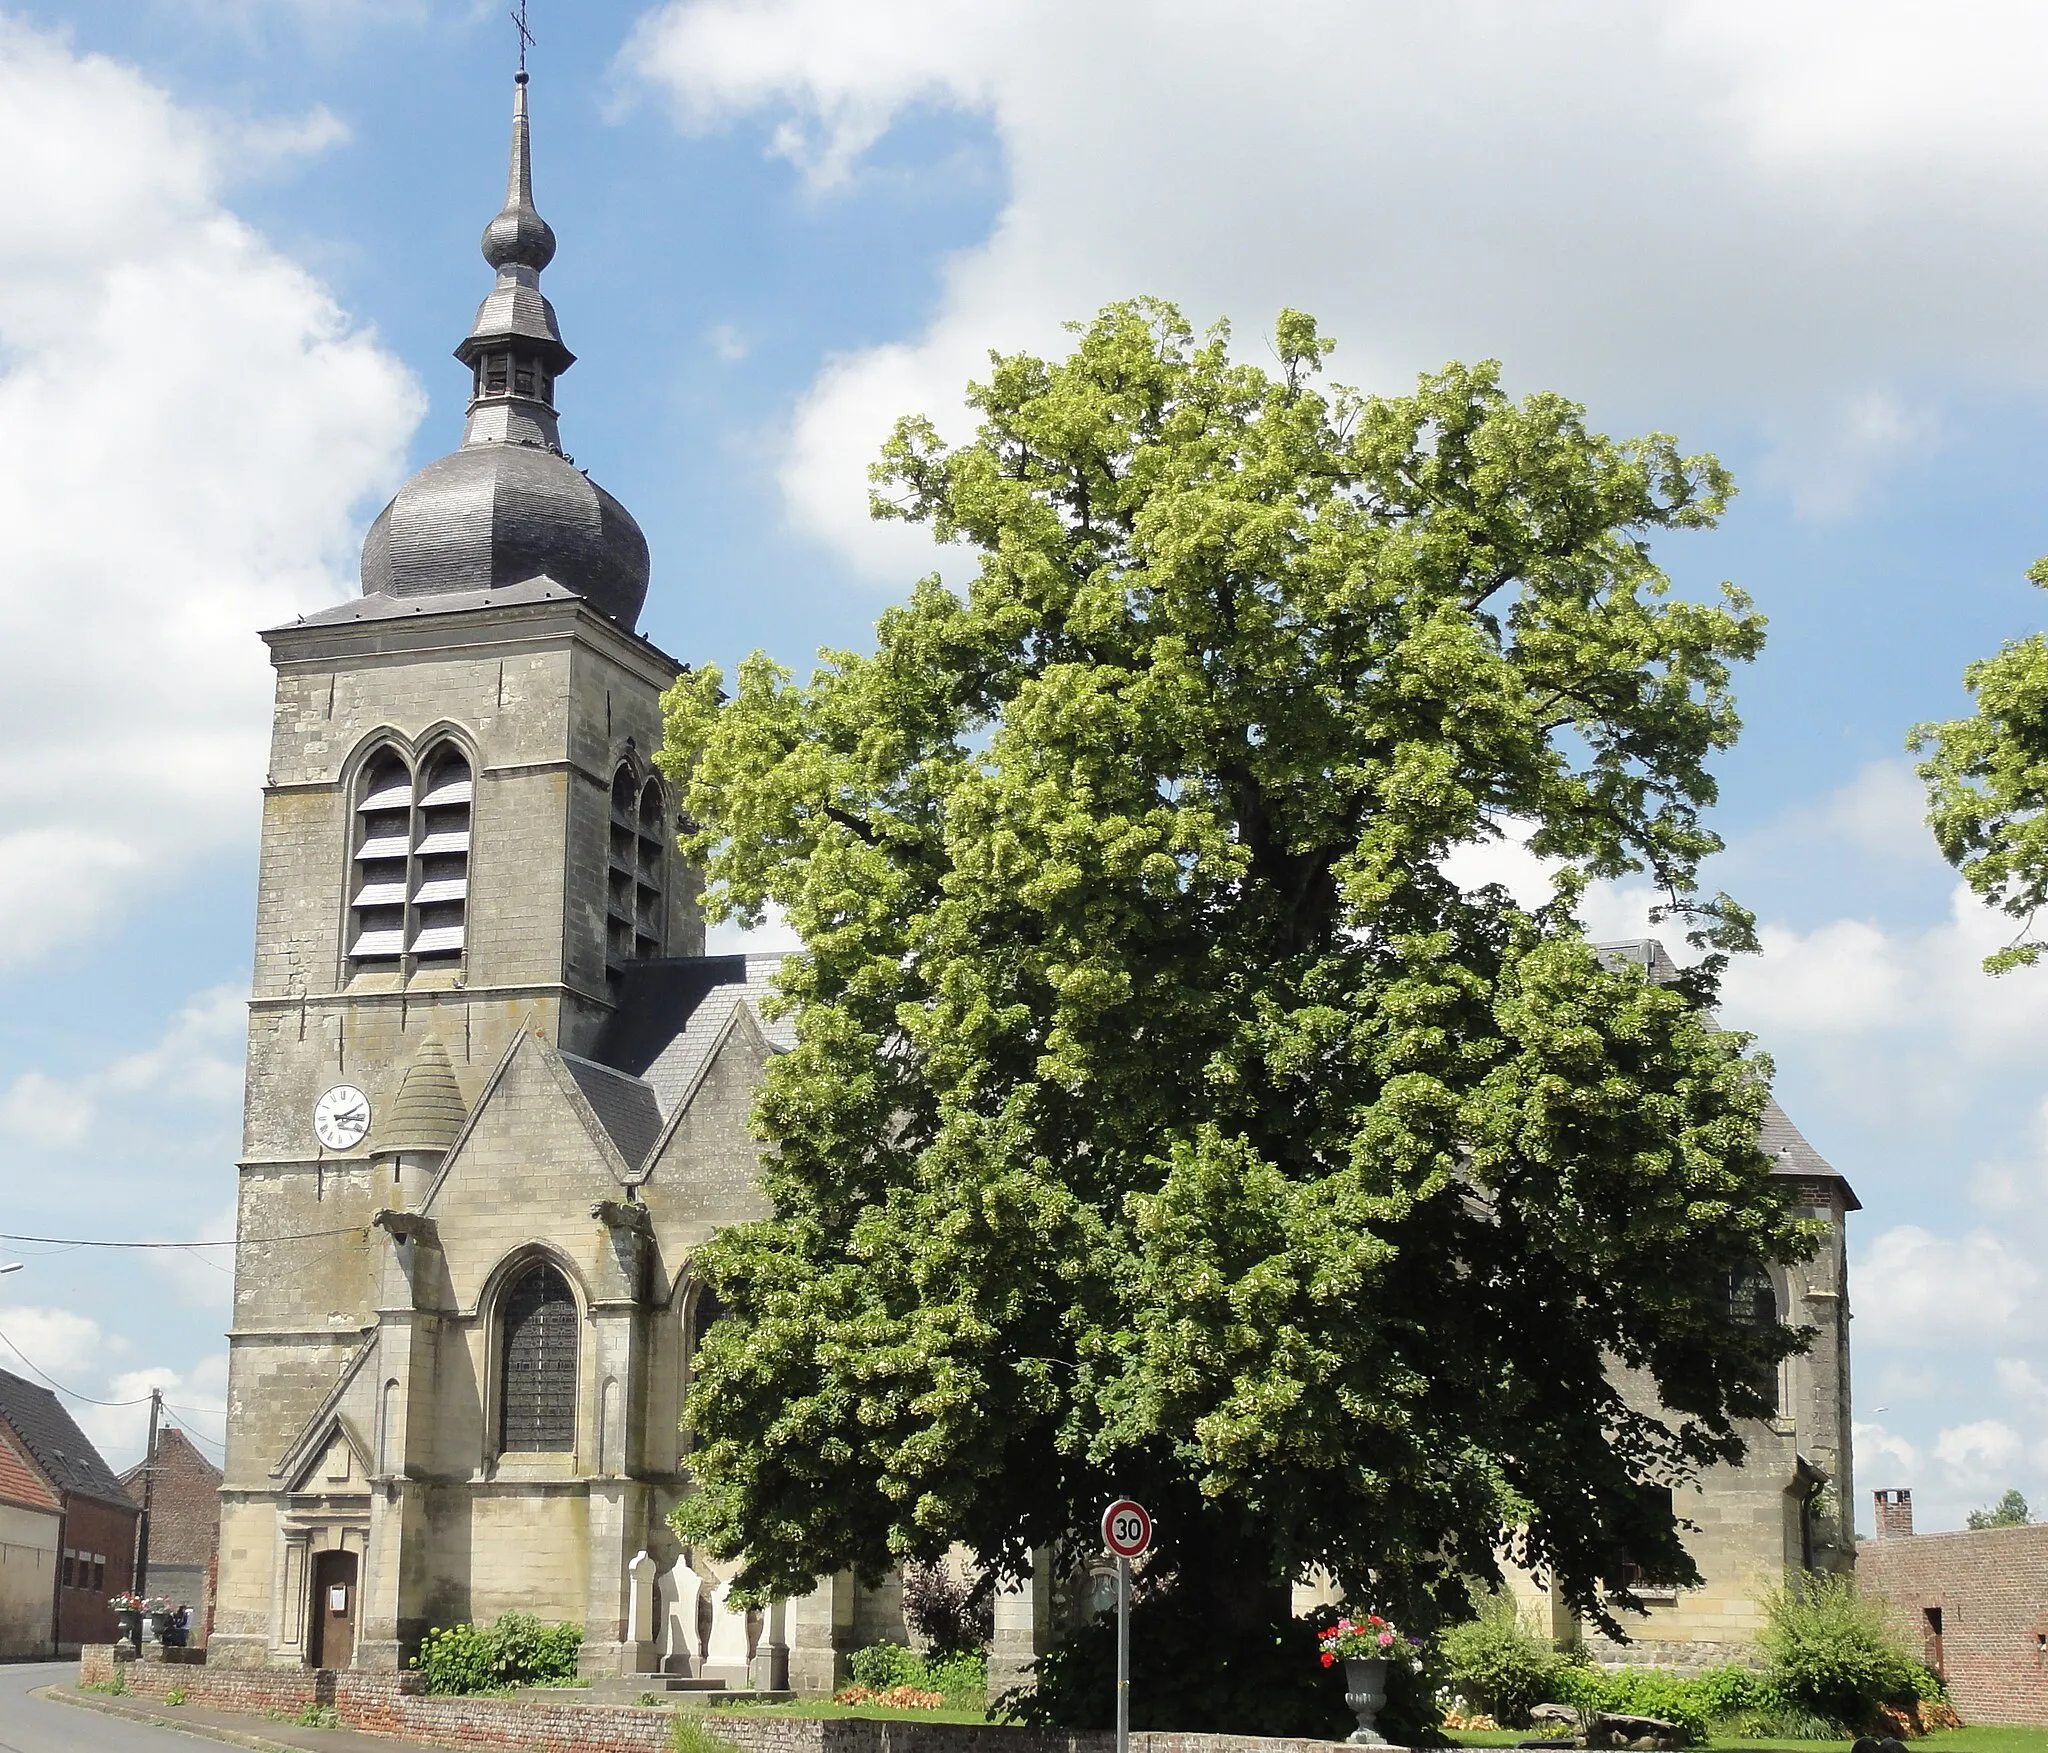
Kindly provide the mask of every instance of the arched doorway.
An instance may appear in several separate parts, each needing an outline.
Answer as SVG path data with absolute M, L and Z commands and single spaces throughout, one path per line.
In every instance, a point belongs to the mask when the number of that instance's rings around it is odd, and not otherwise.
M 357 1618 L 358 1558 L 354 1552 L 334 1550 L 316 1554 L 313 1569 L 313 1598 L 309 1604 L 311 1624 L 308 1642 L 308 1660 L 311 1667 L 341 1669 L 352 1665 Z

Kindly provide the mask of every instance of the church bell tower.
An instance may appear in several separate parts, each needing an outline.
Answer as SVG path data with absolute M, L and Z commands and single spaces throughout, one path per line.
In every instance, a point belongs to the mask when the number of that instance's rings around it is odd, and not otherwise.
M 515 1037 L 528 1030 L 571 1054 L 591 1050 L 635 961 L 702 953 L 695 878 L 675 852 L 676 806 L 651 760 L 661 741 L 660 698 L 680 666 L 635 631 L 650 576 L 647 544 L 632 516 L 562 451 L 556 387 L 575 361 L 539 282 L 557 242 L 533 204 L 526 75 L 515 83 L 508 195 L 481 242 L 495 281 L 456 351 L 472 384 L 462 444 L 409 479 L 367 532 L 358 598 L 264 633 L 277 679 L 264 807 L 239 1202 L 241 1235 L 270 1241 L 240 1250 L 231 1349 L 231 1407 L 216 1659 L 273 1660 L 293 1654 L 273 1601 L 307 1584 L 271 1574 L 273 1474 L 378 1316 L 379 1213 L 405 1213 Z M 346 1556 L 368 1538 L 351 1498 L 326 1511 L 316 1490 L 290 1516 L 331 1518 L 307 1550 Z

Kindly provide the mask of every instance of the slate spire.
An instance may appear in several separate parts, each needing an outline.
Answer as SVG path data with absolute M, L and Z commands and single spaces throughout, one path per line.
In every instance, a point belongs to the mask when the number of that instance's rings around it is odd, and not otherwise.
M 480 248 L 498 278 L 455 356 L 472 369 L 473 387 L 464 444 L 523 443 L 561 452 L 554 403 L 554 379 L 575 361 L 563 343 L 552 305 L 539 288 L 539 276 L 556 254 L 556 236 L 533 204 L 528 75 L 516 74 L 506 205 L 485 227 Z

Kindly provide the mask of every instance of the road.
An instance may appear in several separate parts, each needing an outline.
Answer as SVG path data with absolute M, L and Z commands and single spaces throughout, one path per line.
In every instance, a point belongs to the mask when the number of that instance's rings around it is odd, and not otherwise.
M 188 1736 L 28 1696 L 34 1688 L 76 1681 L 78 1662 L 74 1661 L 0 1666 L 0 1753 L 193 1753 L 200 1744 Z
M 0 1666 L 0 1753 L 203 1753 L 209 1741 L 181 1732 L 29 1696 L 36 1688 L 75 1683 L 79 1667 L 75 1660 L 57 1663 Z M 248 1718 L 225 1717 L 193 1707 L 189 1714 L 194 1729 L 204 1722 L 225 1723 L 245 1734 L 253 1732 L 274 1743 L 318 1753 L 429 1753 L 409 1743 L 342 1730 L 318 1730 Z M 150 1708 L 150 1700 L 135 1699 L 133 1703 Z

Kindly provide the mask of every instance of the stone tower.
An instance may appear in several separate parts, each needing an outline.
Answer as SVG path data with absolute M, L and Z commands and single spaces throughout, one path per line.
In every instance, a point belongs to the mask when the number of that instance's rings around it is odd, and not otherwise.
M 493 1069 L 525 1035 L 567 1054 L 590 1054 L 639 964 L 702 953 L 694 880 L 675 854 L 675 805 L 649 761 L 661 738 L 659 698 L 680 667 L 634 630 L 649 578 L 648 546 L 630 514 L 561 451 L 555 385 L 574 362 L 539 280 L 557 246 L 533 203 L 525 73 L 515 87 L 509 190 L 481 245 L 497 279 L 456 353 L 473 378 L 462 445 L 413 476 L 374 522 L 363 549 L 361 597 L 264 634 L 276 672 L 274 728 L 265 794 L 239 1205 L 242 1238 L 235 1292 L 216 1660 L 271 1660 L 307 1646 L 291 1617 L 317 1584 L 308 1567 L 324 1554 L 366 1553 L 374 1498 L 362 1495 L 391 1433 L 354 1421 L 303 1477 L 280 1472 L 392 1300 L 388 1277 L 396 1220 L 418 1209 Z M 395 1662 L 394 1626 L 377 1626 L 373 1601 L 349 1635 Z

